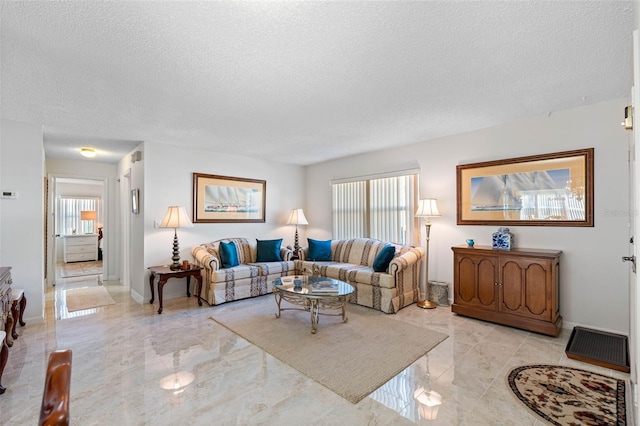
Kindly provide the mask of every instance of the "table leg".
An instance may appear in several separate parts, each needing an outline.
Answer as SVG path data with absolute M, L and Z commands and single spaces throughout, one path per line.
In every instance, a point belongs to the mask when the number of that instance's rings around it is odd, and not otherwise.
M 154 281 L 155 275 L 152 273 L 151 272 L 149 279 L 149 283 L 151 291 L 151 295 L 150 304 L 153 304 L 154 302 L 155 297 L 154 292 Z
M 186 278 L 186 292 L 188 298 L 189 296 L 190 298 L 191 294 L 189 290 L 190 282 L 190 278 L 189 274 Z
M 343 323 L 345 323 L 349 320 L 348 319 L 346 315 L 346 305 L 347 301 L 345 296 L 342 301 L 342 317 Z
M 319 317 L 319 309 L 320 311 L 319 303 L 317 299 L 311 299 L 310 309 L 311 315 L 312 330 L 311 331 L 312 334 L 316 334 L 318 325 Z
M 158 295 L 159 305 L 158 314 L 161 314 L 163 309 L 163 287 L 166 282 L 167 282 L 167 278 L 161 276 L 158 282 Z
M 200 306 L 202 306 L 202 300 L 201 296 L 202 286 L 202 276 L 199 272 L 195 277 L 197 282 L 197 286 L 196 291 L 197 292 L 198 304 Z
M 278 312 L 275 314 L 276 318 L 280 318 L 281 314 L 281 303 L 282 297 L 277 289 L 274 289 L 274 292 L 273 292 L 278 309 Z

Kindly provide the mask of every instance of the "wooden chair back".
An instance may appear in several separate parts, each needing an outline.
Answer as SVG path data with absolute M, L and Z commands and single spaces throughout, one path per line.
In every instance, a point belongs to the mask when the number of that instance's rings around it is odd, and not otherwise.
M 50 354 L 48 364 L 45 381 L 42 401 L 39 421 L 39 425 L 54 426 L 68 425 L 70 420 L 69 413 L 70 386 L 71 378 L 72 350 L 59 350 Z

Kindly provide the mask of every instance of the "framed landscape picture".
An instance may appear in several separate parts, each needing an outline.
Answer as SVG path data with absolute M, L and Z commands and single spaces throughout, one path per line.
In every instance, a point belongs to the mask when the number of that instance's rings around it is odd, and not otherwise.
M 594 148 L 585 149 L 461 165 L 457 165 L 457 225 L 502 225 L 579 226 L 588 227 L 593 226 L 593 212 L 594 206 L 593 193 Z
M 222 223 L 245 222 L 265 222 L 266 198 L 266 181 L 233 177 L 194 173 L 193 178 L 193 223 Z

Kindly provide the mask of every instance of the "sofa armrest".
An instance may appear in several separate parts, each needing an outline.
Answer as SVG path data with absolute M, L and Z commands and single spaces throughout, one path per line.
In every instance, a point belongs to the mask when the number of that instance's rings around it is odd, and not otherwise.
M 306 260 L 308 252 L 308 247 L 299 247 L 297 254 L 299 260 Z
M 201 245 L 193 247 L 192 252 L 197 264 L 207 269 L 207 270 L 214 271 L 220 269 L 219 257 L 216 250 L 212 247 L 208 245 Z
M 393 259 L 392 260 L 389 265 L 389 274 L 395 275 L 412 266 L 421 260 L 425 255 L 425 250 L 421 247 L 412 247 Z
M 293 250 L 288 246 L 286 247 L 281 247 L 280 250 L 280 254 L 283 261 L 290 261 L 293 255 Z

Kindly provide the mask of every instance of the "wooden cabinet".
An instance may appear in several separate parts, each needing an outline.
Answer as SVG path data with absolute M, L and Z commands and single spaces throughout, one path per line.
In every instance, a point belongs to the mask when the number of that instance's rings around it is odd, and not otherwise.
M 85 234 L 83 235 L 64 235 L 63 252 L 64 263 L 72 262 L 98 260 L 98 234 Z
M 12 282 L 11 275 L 11 267 L 0 267 L 0 331 L 5 330 L 5 325 L 10 315 L 12 304 L 12 299 L 11 286 Z
M 11 272 L 12 267 L 0 267 L 0 333 L 0 360 L 0 394 L 2 394 L 7 390 L 2 385 L 2 377 L 8 358 L 9 346 L 13 345 L 10 332 L 13 326 L 13 319 L 11 315 L 12 300 L 11 283 L 12 285 Z
M 452 312 L 467 316 L 554 336 L 559 334 L 562 324 L 562 318 L 559 312 L 559 262 L 561 251 L 553 250 L 515 249 L 508 251 L 501 251 L 481 246 L 470 247 L 466 246 L 451 247 L 454 253 L 454 302 L 452 306 Z

